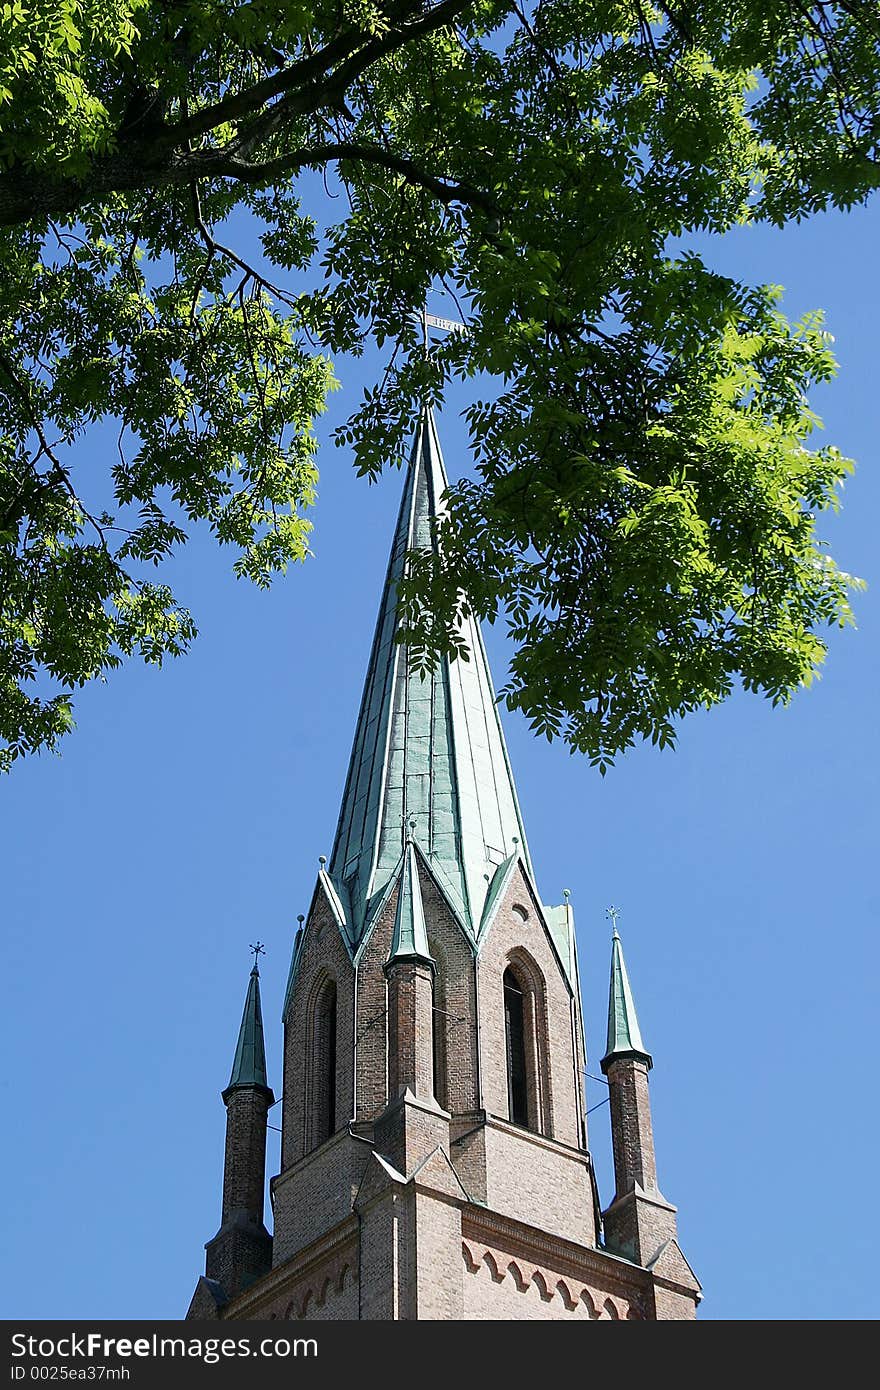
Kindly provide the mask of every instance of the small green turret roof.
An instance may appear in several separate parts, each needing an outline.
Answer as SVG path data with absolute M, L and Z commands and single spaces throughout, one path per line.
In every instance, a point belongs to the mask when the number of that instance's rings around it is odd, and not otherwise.
M 223 1094 L 224 1100 L 230 1091 L 237 1088 L 256 1087 L 268 1090 L 263 1024 L 261 1006 L 258 968 L 255 961 L 250 977 L 230 1080 Z
M 652 1058 L 645 1048 L 641 1035 L 619 935 L 615 927 L 613 934 L 609 1000 L 608 1027 L 606 1052 L 601 1064 L 604 1070 L 607 1063 L 615 1057 L 626 1056 L 640 1056 L 652 1067 Z
M 418 959 L 433 963 L 427 937 L 423 904 L 414 842 L 410 834 L 406 842 L 400 871 L 398 896 L 393 936 L 389 956 L 389 964 L 398 959 Z

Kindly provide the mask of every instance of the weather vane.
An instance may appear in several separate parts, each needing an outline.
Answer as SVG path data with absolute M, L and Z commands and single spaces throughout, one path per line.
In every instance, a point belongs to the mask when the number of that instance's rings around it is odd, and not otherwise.
M 258 968 L 258 958 L 260 954 L 265 954 L 265 947 L 259 940 L 255 943 L 251 944 L 249 948 L 254 957 L 254 968 Z
M 612 921 L 614 931 L 616 931 L 618 920 L 621 914 L 619 910 L 616 906 L 612 905 L 606 909 L 606 918 Z
M 421 326 L 423 351 L 427 354 L 429 347 L 429 329 L 432 328 L 446 333 L 463 334 L 467 332 L 466 326 L 458 320 L 450 319 L 429 313 L 425 304 L 420 314 L 413 314 L 411 319 Z

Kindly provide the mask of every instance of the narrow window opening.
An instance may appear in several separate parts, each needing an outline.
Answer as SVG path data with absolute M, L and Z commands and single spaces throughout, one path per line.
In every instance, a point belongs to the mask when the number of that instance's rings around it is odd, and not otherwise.
M 322 992 L 316 1013 L 314 1096 L 315 1102 L 315 1146 L 320 1145 L 334 1133 L 336 1128 L 336 1077 L 337 993 L 335 984 L 330 980 Z
M 327 1044 L 327 1080 L 326 1093 L 327 1099 L 325 1120 L 326 1138 L 334 1133 L 336 1126 L 336 1082 L 337 1064 L 336 1052 L 337 1030 L 337 1005 L 336 990 L 334 985 L 328 1009 L 327 1022 L 328 1039 Z
M 509 1112 L 510 1120 L 515 1124 L 527 1127 L 529 1123 L 525 1036 L 525 1013 L 523 992 L 513 971 L 508 968 L 503 977 L 506 1036 Z
M 443 951 L 434 939 L 429 939 L 429 949 L 435 964 L 432 998 L 432 1036 L 433 1094 L 439 1105 L 445 1109 L 450 1109 L 449 1084 L 447 1064 L 448 1030 L 448 1007 L 446 993 L 446 977 Z
M 440 1035 L 440 1031 L 443 1025 L 443 1017 L 435 1001 L 432 1013 L 432 1059 L 434 1090 L 435 1097 L 440 1103 L 441 1081 L 442 1040 Z

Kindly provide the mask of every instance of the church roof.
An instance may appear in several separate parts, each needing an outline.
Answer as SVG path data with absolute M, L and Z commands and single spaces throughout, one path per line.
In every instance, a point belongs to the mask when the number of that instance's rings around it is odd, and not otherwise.
M 602 1060 L 603 1067 L 616 1056 L 642 1056 L 651 1066 L 652 1060 L 644 1045 L 641 1035 L 619 935 L 615 928 L 613 935 L 609 1001 L 607 1044 L 605 1055 Z
M 229 1091 L 243 1087 L 258 1087 L 268 1090 L 264 1035 L 259 986 L 259 972 L 256 963 L 251 971 L 230 1080 L 224 1093 L 224 1100 Z
M 471 660 L 445 659 L 426 677 L 409 669 L 406 648 L 394 640 L 397 631 L 396 592 L 408 549 L 436 545 L 434 520 L 441 516 L 447 480 L 432 412 L 425 410 L 417 432 L 395 532 L 328 874 L 344 908 L 349 943 L 356 948 L 400 863 L 406 823 L 413 822 L 413 834 L 428 865 L 467 931 L 476 939 L 489 888 L 498 866 L 516 852 L 533 875 L 479 624 L 472 618 L 464 619 L 461 635 Z

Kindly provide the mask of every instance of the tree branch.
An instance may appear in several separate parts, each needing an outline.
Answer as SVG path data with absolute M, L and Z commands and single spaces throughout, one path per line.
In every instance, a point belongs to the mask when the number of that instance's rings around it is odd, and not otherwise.
M 287 109 L 304 115 L 338 99 L 350 84 L 371 63 L 401 48 L 417 37 L 443 27 L 469 6 L 472 0 L 442 0 L 437 5 L 410 23 L 398 24 L 383 35 L 372 37 L 360 31 L 350 31 L 335 38 L 314 54 L 240 92 L 234 93 L 161 132 L 160 139 L 170 147 L 176 148 L 211 131 L 217 126 L 257 112 L 276 97 L 287 97 Z M 395 17 L 400 20 L 419 10 L 418 0 L 409 0 Z M 341 66 L 328 77 L 324 77 L 337 61 Z M 300 92 L 297 101 L 290 100 L 295 92 Z
M 453 203 L 478 206 L 493 214 L 497 210 L 490 196 L 464 181 L 455 182 L 429 174 L 412 159 L 371 146 L 344 142 L 302 147 L 262 163 L 243 160 L 228 149 L 195 151 L 170 156 L 163 168 L 142 159 L 111 156 L 96 166 L 91 178 L 58 180 L 32 174 L 26 177 L 7 174 L 0 178 L 0 226 L 13 226 L 35 218 L 74 212 L 85 204 L 111 194 L 186 185 L 203 178 L 232 178 L 247 184 L 268 184 L 307 167 L 317 168 L 331 161 L 346 160 L 371 164 L 400 173 L 411 182 L 425 188 L 446 205 Z
M 342 141 L 298 149 L 265 162 L 250 162 L 224 152 L 200 152 L 193 159 L 202 161 L 202 176 L 227 176 L 248 183 L 269 183 L 305 167 L 319 167 L 326 163 L 345 160 L 369 164 L 399 173 L 410 182 L 425 188 L 445 204 L 457 203 L 478 206 L 491 213 L 497 210 L 490 196 L 464 181 L 455 182 L 429 174 L 410 158 L 380 148 Z

